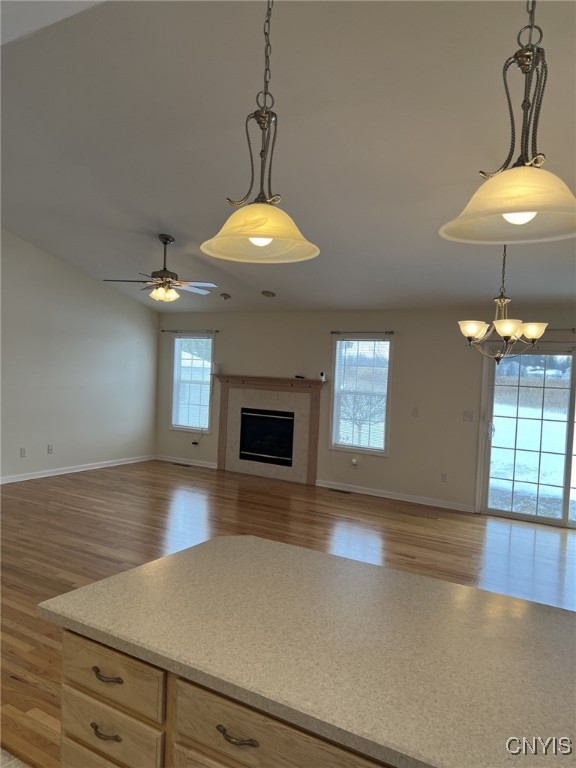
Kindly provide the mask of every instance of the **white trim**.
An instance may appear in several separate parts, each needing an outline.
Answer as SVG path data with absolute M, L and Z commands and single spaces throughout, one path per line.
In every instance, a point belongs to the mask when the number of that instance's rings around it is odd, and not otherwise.
M 0 477 L 0 484 L 6 484 L 40 478 L 67 474 L 86 471 L 90 470 L 135 463 L 139 463 L 156 459 L 157 457 L 150 455 L 145 456 L 114 460 L 60 468 L 44 470 L 17 475 L 13 475 Z
M 468 513 L 474 513 L 474 506 L 467 504 L 460 504 L 439 499 L 421 497 L 381 490 L 380 489 L 368 488 L 322 480 L 317 480 L 316 485 L 322 487 L 358 494 L 363 494 L 413 503 L 418 504 L 443 508 Z
M 210 434 L 212 418 L 212 412 L 214 381 L 213 371 L 214 365 L 215 337 L 213 333 L 209 332 L 191 332 L 189 333 L 179 332 L 174 334 L 171 346 L 171 389 L 170 412 L 169 428 L 174 430 L 195 432 L 199 433 Z M 183 425 L 173 423 L 174 415 L 174 402 L 176 373 L 175 369 L 176 365 L 176 344 L 179 339 L 198 339 L 211 341 L 211 347 L 210 372 L 208 386 L 209 397 L 208 408 L 208 423 L 206 427 Z
M 330 397 L 330 409 L 329 440 L 328 449 L 355 453 L 363 452 L 385 458 L 390 455 L 389 448 L 391 410 L 390 406 L 391 384 L 391 376 L 393 348 L 392 337 L 381 338 L 368 332 L 349 332 L 345 334 L 341 333 L 333 336 L 332 355 Z M 349 340 L 383 341 L 388 343 L 388 365 L 384 427 L 384 449 L 375 449 L 334 442 L 336 383 L 337 349 L 339 342 Z
M 478 452 L 475 500 L 475 512 L 486 513 L 488 496 L 488 488 L 491 440 L 488 433 L 489 425 L 493 423 L 493 405 L 495 370 L 495 363 L 488 358 L 483 358 L 481 380 L 481 398 L 477 448 Z
M 198 460 L 187 458 L 158 455 L 152 458 L 155 460 L 176 464 L 212 469 L 217 469 L 217 463 L 213 462 Z

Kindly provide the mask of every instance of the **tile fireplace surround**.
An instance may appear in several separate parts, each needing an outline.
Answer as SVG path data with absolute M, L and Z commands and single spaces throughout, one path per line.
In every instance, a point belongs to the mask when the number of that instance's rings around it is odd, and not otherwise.
M 315 484 L 316 478 L 320 394 L 323 382 L 319 380 L 264 377 L 216 374 L 221 386 L 218 455 L 218 468 L 231 471 L 302 483 Z M 239 458 L 241 414 L 241 408 L 254 408 L 294 412 L 294 434 L 292 467 L 261 463 Z

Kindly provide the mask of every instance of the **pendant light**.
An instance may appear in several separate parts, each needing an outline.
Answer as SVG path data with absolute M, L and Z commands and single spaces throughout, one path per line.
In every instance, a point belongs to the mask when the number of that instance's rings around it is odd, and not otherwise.
M 460 330 L 467 340 L 469 346 L 475 349 L 485 356 L 495 359 L 498 364 L 503 358 L 519 355 L 535 345 L 544 333 L 548 324 L 539 322 L 528 322 L 524 323 L 519 319 L 508 319 L 508 305 L 511 300 L 506 295 L 505 283 L 506 255 L 507 246 L 504 245 L 503 255 L 502 278 L 500 293 L 494 300 L 496 307 L 495 317 L 491 325 L 483 321 L 471 320 L 459 321 Z M 501 346 L 492 348 L 485 346 L 495 332 L 501 338 Z
M 245 126 L 251 165 L 251 178 L 249 190 L 243 198 L 237 201 L 226 198 L 229 204 L 238 208 L 228 219 L 217 235 L 200 246 L 203 253 L 213 257 L 232 261 L 267 264 L 276 264 L 303 261 L 316 257 L 319 253 L 319 248 L 306 240 L 290 216 L 276 206 L 281 200 L 280 195 L 273 194 L 271 188 L 271 172 L 278 120 L 277 114 L 273 111 L 274 99 L 269 90 L 269 82 L 271 77 L 270 62 L 271 47 L 270 42 L 270 26 L 273 0 L 268 0 L 264 28 L 265 48 L 264 89 L 256 95 L 258 109 L 247 116 Z M 252 193 L 255 176 L 254 159 L 249 130 L 252 119 L 261 130 L 260 169 L 260 186 L 258 195 L 252 203 L 243 207 Z M 264 189 L 267 174 L 267 195 Z
M 517 41 L 520 49 L 504 63 L 503 78 L 510 120 L 511 138 L 509 153 L 501 167 L 493 173 L 479 172 L 486 180 L 457 218 L 442 226 L 438 233 L 445 239 L 468 243 L 531 243 L 561 240 L 576 237 L 576 197 L 562 180 L 542 167 L 546 156 L 537 149 L 537 135 L 541 108 L 548 72 L 544 49 L 539 46 L 543 36 L 542 29 L 535 24 L 536 0 L 529 0 L 526 5 L 530 22 L 518 32 Z M 515 151 L 516 129 L 507 76 L 509 69 L 513 64 L 517 65 L 524 77 L 520 154 L 513 166 L 509 167 Z M 529 40 L 524 44 L 521 38 L 527 31 Z

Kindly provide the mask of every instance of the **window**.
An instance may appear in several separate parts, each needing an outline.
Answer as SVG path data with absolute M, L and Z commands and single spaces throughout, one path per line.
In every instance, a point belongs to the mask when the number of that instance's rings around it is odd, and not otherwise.
M 332 424 L 332 446 L 337 447 L 383 452 L 386 448 L 388 384 L 390 341 L 366 336 L 355 335 L 347 338 L 336 339 Z
M 211 397 L 211 377 L 213 354 L 213 340 L 211 336 L 202 335 L 196 336 L 189 335 L 174 337 L 174 357 L 172 411 L 171 427 L 195 430 L 207 430 L 209 426 L 210 405 Z

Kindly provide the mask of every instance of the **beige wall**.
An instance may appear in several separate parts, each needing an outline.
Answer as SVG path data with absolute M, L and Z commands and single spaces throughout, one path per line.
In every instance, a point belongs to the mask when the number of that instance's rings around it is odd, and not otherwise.
M 2 478 L 47 473 L 58 469 L 121 461 L 154 454 L 158 320 L 156 313 L 128 299 L 74 268 L 7 232 L 2 232 L 2 413 Z M 47 454 L 48 443 L 54 444 L 54 454 Z M 20 448 L 26 448 L 27 458 L 20 458 Z
M 215 382 L 211 429 L 194 447 L 198 434 L 170 429 L 172 333 L 159 334 L 157 328 L 183 330 L 217 329 L 214 358 L 223 373 L 288 377 L 298 374 L 315 379 L 323 369 L 329 379 L 322 392 L 318 474 L 320 484 L 467 509 L 474 509 L 479 436 L 482 357 L 466 348 L 455 321 L 470 314 L 489 320 L 491 301 L 477 308 L 357 312 L 197 313 L 159 315 L 7 232 L 2 235 L 2 479 L 155 456 L 208 466 L 216 466 L 220 386 Z M 394 330 L 391 367 L 389 455 L 385 457 L 329 449 L 329 441 L 333 338 L 329 331 Z M 574 327 L 573 307 L 524 307 L 516 301 L 516 316 L 546 320 L 556 327 Z M 473 411 L 474 422 L 463 421 L 463 411 Z M 47 443 L 54 444 L 54 454 L 47 454 Z M 440 473 L 447 473 L 448 483 L 440 482 Z M 26 459 L 19 456 L 21 446 L 27 449 Z M 356 470 L 351 458 L 359 458 Z
M 419 310 L 356 312 L 178 314 L 162 316 L 162 328 L 180 330 L 219 329 L 215 339 L 215 360 L 222 373 L 292 377 L 297 374 L 316 379 L 322 369 L 330 380 L 332 376 L 333 331 L 394 330 L 391 367 L 389 455 L 385 457 L 329 449 L 330 409 L 330 382 L 326 384 L 322 393 L 318 477 L 320 483 L 336 487 L 352 488 L 394 497 L 439 503 L 449 507 L 473 510 L 475 501 L 481 386 L 482 357 L 467 348 L 455 322 L 472 312 L 468 307 L 443 310 Z M 159 401 L 157 431 L 157 451 L 159 455 L 201 464 L 216 465 L 219 385 L 215 382 L 211 432 L 203 436 L 198 447 L 191 444 L 198 435 L 169 429 L 172 335 L 163 333 L 160 344 Z M 531 307 L 523 312 L 533 320 L 543 319 L 562 327 L 574 325 L 572 308 Z M 473 311 L 481 318 L 492 314 L 491 301 Z M 463 421 L 464 410 L 474 412 L 474 422 Z M 447 484 L 440 481 L 442 471 L 449 475 Z M 351 458 L 358 457 L 358 468 L 353 468 Z M 413 407 L 418 408 L 419 417 L 412 416 Z M 521 318 L 523 307 L 519 304 L 516 308 Z

